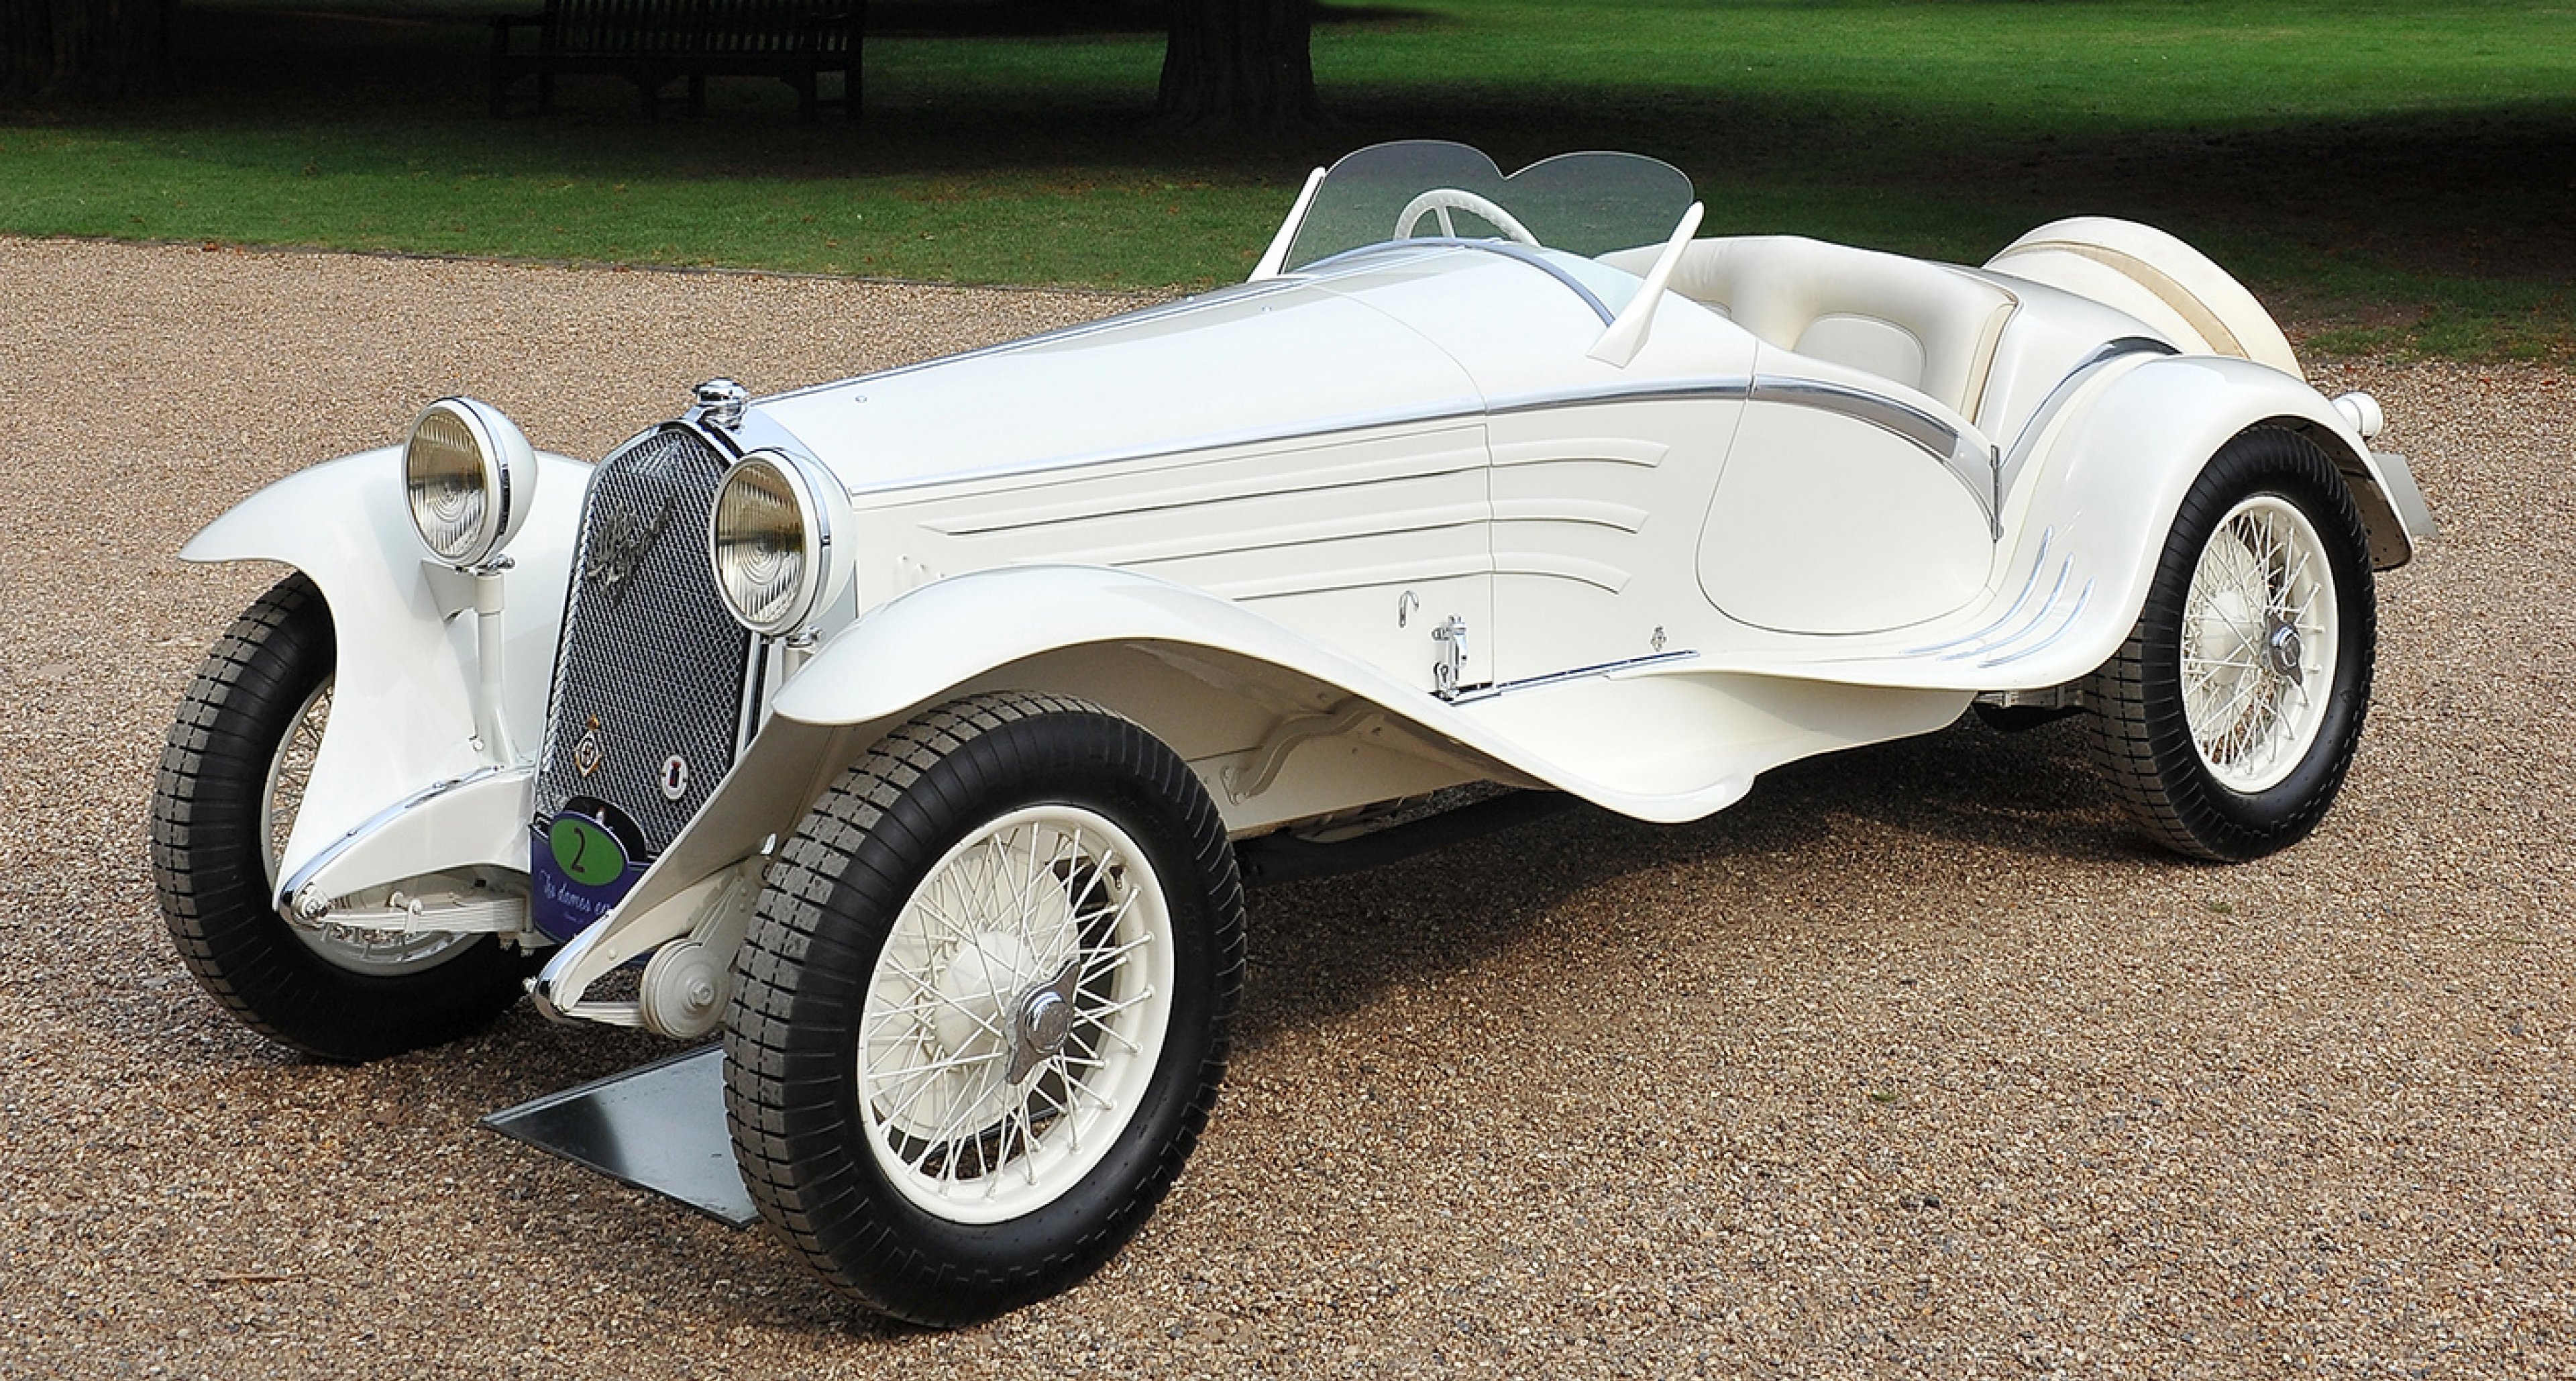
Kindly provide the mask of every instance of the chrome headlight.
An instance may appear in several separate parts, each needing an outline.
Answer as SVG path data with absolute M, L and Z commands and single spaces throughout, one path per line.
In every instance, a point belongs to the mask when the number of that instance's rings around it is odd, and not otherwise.
M 846 554 L 835 550 L 836 527 L 847 526 L 847 500 L 837 482 L 808 463 L 776 451 L 756 451 L 727 472 L 716 495 L 710 525 L 710 557 L 718 589 L 735 619 L 756 634 L 772 637 L 800 632 L 838 593 L 846 575 Z
M 445 398 L 432 403 L 414 424 L 404 451 L 404 486 L 410 510 L 422 542 L 438 560 L 463 568 L 482 565 L 498 554 L 521 526 L 532 504 L 538 470 L 529 441 L 507 417 L 490 405 L 466 398 Z

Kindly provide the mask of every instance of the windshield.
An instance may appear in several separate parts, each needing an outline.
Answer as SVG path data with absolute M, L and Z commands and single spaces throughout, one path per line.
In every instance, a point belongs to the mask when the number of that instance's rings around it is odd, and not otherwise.
M 1695 197 L 1688 176 L 1660 160 L 1625 153 L 1589 152 L 1553 156 L 1505 177 L 1487 155 L 1469 146 L 1443 141 L 1409 141 L 1375 145 L 1347 155 L 1329 169 L 1297 231 L 1281 268 L 1292 270 L 1346 251 L 1395 239 L 1432 237 L 1497 238 L 1590 256 L 1665 240 Z

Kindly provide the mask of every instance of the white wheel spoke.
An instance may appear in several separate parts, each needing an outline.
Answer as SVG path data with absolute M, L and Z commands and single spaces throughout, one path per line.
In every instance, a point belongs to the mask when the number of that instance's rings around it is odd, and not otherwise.
M 2237 503 L 2218 524 L 2199 559 L 2183 601 L 2181 673 L 2185 718 L 2201 760 L 2225 787 L 2242 792 L 2262 791 L 2278 783 L 2301 761 L 2324 721 L 2337 654 L 2335 592 L 2322 541 L 2306 514 L 2280 495 L 2260 492 Z
M 1013 811 L 971 832 L 925 873 L 884 939 L 861 1018 L 859 1060 L 872 1095 L 861 1106 L 868 1142 L 890 1181 L 916 1205 L 961 1223 L 1001 1221 L 1055 1200 L 1097 1165 L 1146 1094 L 1171 1016 L 1172 921 L 1165 894 L 1138 846 L 1116 822 L 1084 808 L 1042 804 Z

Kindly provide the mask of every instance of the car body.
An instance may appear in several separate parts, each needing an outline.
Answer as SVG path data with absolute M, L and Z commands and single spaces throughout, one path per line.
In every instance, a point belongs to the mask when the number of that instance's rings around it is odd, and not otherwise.
M 2058 221 L 1970 269 L 1788 237 L 1694 238 L 1701 214 L 1679 172 L 1633 155 L 1567 155 L 1506 178 L 1472 149 L 1424 142 L 1367 149 L 1314 176 L 1248 283 L 1014 343 L 753 401 L 722 380 L 596 465 L 531 450 L 505 417 L 467 399 L 434 404 L 407 442 L 312 468 L 255 495 L 194 538 L 188 560 L 280 560 L 300 574 L 246 618 L 248 644 L 301 629 L 300 691 L 248 701 L 244 654 L 217 652 L 174 733 L 154 818 L 164 899 L 185 953 L 238 1014 L 293 1045 L 351 1059 L 450 1035 L 529 986 L 548 1015 L 726 1038 L 735 1141 L 756 1200 L 823 1272 L 878 1307 L 934 1323 L 978 1318 L 1078 1278 L 1126 1238 L 1175 1174 L 1214 1091 L 1240 959 L 1240 856 L 1286 840 L 1322 848 L 1459 786 L 1556 792 L 1647 821 L 1691 821 L 1732 804 L 1783 762 L 1945 727 L 1966 711 L 2094 713 L 2114 789 L 2166 843 L 2220 858 L 2266 853 L 2313 828 L 2340 782 L 2368 695 L 2371 571 L 2403 564 L 2432 524 L 2368 397 L 2323 398 L 2255 299 L 2181 241 L 2125 221 Z M 422 988 L 429 1013 L 342 1039 L 349 1011 L 293 988 L 249 996 L 228 974 L 271 952 Z M 237 723 L 265 871 L 217 896 L 200 801 L 220 773 L 194 724 Z M 856 1113 L 890 1081 L 949 1113 Z M 872 1187 L 855 1208 L 817 1188 L 854 1173 Z M 1006 1227 L 1076 1246 L 994 1245 Z

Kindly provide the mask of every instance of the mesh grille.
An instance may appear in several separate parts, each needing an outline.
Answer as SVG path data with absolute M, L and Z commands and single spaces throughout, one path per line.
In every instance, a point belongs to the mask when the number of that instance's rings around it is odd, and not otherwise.
M 687 430 L 672 428 L 648 435 L 601 463 L 589 483 L 557 660 L 535 801 L 540 816 L 551 816 L 576 795 L 606 801 L 627 814 L 642 832 L 647 853 L 657 856 L 696 813 L 733 762 L 751 639 L 720 603 L 704 545 L 710 510 L 725 464 L 713 447 Z M 673 800 L 663 792 L 663 764 L 675 754 L 686 762 L 686 788 Z M 593 770 L 583 774 L 585 736 L 597 744 Z

